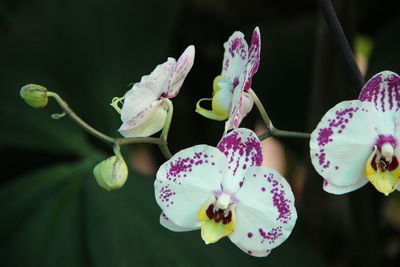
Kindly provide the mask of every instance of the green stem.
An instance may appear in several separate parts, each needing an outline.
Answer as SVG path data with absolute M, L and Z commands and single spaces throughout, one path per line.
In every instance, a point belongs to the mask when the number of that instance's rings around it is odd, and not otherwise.
M 160 138 L 163 142 L 159 144 L 159 147 L 164 156 L 168 159 L 170 159 L 172 156 L 167 144 L 167 140 L 171 122 L 172 121 L 173 111 L 173 105 L 171 101 L 167 98 L 163 98 L 163 102 L 167 104 L 168 108 L 166 120 L 161 134 Z
M 167 146 L 166 138 L 168 134 L 169 128 L 171 122 L 173 109 L 171 101 L 164 101 L 169 105 L 168 110 L 167 119 L 163 130 L 160 138 L 148 137 L 121 138 L 113 138 L 102 133 L 91 126 L 81 119 L 68 105 L 57 93 L 51 92 L 47 92 L 48 97 L 53 97 L 63 110 L 62 114 L 53 114 L 53 119 L 58 119 L 63 117 L 63 114 L 67 115 L 82 128 L 90 134 L 96 137 L 105 142 L 113 145 L 114 153 L 116 150 L 120 151 L 119 146 L 124 145 L 130 144 L 145 143 L 155 144 L 159 146 L 162 153 L 168 159 L 172 157 Z
M 290 131 L 280 130 L 274 127 L 272 122 L 267 113 L 263 105 L 256 94 L 255 93 L 252 89 L 247 90 L 253 99 L 255 104 L 258 109 L 261 116 L 267 128 L 266 132 L 259 136 L 260 141 L 261 141 L 271 136 L 287 137 L 294 138 L 310 138 L 310 134 L 308 133 Z
M 68 116 L 74 121 L 82 128 L 89 133 L 107 143 L 112 144 L 114 143 L 114 139 L 98 131 L 94 128 L 81 119 L 68 105 L 57 93 L 51 92 L 46 93 L 49 97 L 53 97 Z

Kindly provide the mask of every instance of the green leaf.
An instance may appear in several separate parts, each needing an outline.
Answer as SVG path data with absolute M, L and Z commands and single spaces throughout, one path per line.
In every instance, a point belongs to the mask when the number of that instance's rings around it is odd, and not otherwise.
M 309 257 L 313 259 L 313 266 L 321 266 L 321 261 L 301 236 L 300 228 L 284 244 L 273 251 L 269 257 L 260 259 L 249 256 L 242 252 L 226 238 L 215 244 L 206 246 L 201 239 L 199 231 L 176 233 L 164 229 L 159 223 L 159 216 L 161 212 L 154 199 L 153 179 L 133 172 L 123 188 L 109 192 L 97 186 L 91 171 L 96 162 L 100 161 L 99 156 L 89 160 L 73 164 L 56 166 L 21 178 L 0 189 L 0 211 L 2 215 L 0 231 L 0 256 L 5 266 L 142 266 L 231 266 L 243 264 L 247 266 L 257 266 L 261 264 L 268 266 L 285 265 L 307 266 Z
M 17 4 L 12 1 L 4 4 L 5 23 L 10 32 L 1 35 L 0 50 L 0 71 L 3 75 L 0 80 L 0 119 L 2 123 L 2 130 L 0 134 L 0 145 L 28 147 L 61 152 L 70 152 L 89 155 L 91 149 L 85 142 L 85 133 L 66 118 L 56 121 L 50 119 L 50 114 L 61 111 L 54 103 L 40 110 L 27 107 L 19 97 L 19 89 L 25 84 L 34 82 L 60 94 L 79 116 L 97 129 L 111 136 L 119 136 L 117 129 L 120 123 L 120 117 L 109 104 L 114 96 L 121 96 L 125 94 L 128 84 L 139 81 L 142 75 L 149 74 L 155 66 L 166 60 L 168 56 L 178 57 L 167 52 L 172 40 L 172 36 L 183 1 L 179 0 L 163 1 L 152 0 L 142 1 L 82 1 L 78 0 L 64 1 L 39 0 L 37 1 L 22 1 Z

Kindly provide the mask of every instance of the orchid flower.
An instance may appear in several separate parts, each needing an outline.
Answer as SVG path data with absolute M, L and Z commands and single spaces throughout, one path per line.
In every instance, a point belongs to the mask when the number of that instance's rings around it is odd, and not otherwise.
M 400 180 L 400 170 L 399 166 L 400 152 L 399 142 L 400 134 L 399 130 L 400 116 L 399 110 L 400 106 L 400 77 L 395 73 L 388 71 L 384 71 L 375 75 L 365 84 L 357 100 L 345 101 L 338 104 L 327 112 L 311 135 L 310 146 L 311 159 L 316 170 L 324 179 L 323 187 L 325 191 L 335 194 L 343 194 L 357 189 L 369 182 L 380 192 L 387 196 L 398 187 Z
M 125 137 L 147 137 L 159 131 L 163 128 L 167 115 L 167 107 L 163 100 L 167 98 L 172 98 L 177 95 L 185 79 L 193 64 L 195 51 L 194 46 L 188 46 L 177 62 L 174 58 L 168 58 L 166 62 L 157 66 L 150 75 L 143 76 L 139 83 L 135 83 L 129 91 L 121 98 L 115 97 L 111 104 L 121 115 L 122 125 L 118 131 Z M 118 105 L 123 102 L 122 109 Z
M 288 238 L 293 228 L 297 218 L 293 194 L 289 185 L 281 175 L 272 169 L 261 165 L 263 159 L 261 145 L 255 133 L 247 129 L 239 128 L 225 135 L 216 148 L 208 145 L 198 145 L 183 150 L 177 153 L 158 170 L 155 182 L 155 196 L 158 204 L 162 210 L 159 222 L 166 228 L 176 232 L 189 231 L 201 228 L 201 236 L 206 244 L 213 243 L 226 236 L 243 251 L 251 255 L 260 257 L 269 255 L 271 249 L 275 248 Z
M 251 88 L 252 77 L 258 70 L 260 59 L 260 52 L 261 44 L 259 28 L 257 26 L 254 30 L 251 43 L 249 48 L 244 38 L 243 32 L 235 31 L 224 45 L 225 49 L 221 75 L 217 76 L 214 80 L 213 85 L 213 97 L 200 99 L 197 103 L 195 111 L 207 118 L 220 121 L 228 119 L 225 125 L 225 132 L 231 129 L 238 128 L 242 120 L 250 111 L 254 102 L 247 90 Z M 201 107 L 200 103 L 205 100 L 211 101 L 212 110 L 208 110 Z

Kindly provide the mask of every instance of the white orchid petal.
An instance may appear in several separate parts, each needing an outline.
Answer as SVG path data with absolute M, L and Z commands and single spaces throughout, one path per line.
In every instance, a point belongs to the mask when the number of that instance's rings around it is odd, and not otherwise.
M 253 106 L 254 102 L 250 94 L 242 90 L 241 93 L 239 100 L 237 100 L 237 95 L 234 95 L 233 100 L 232 102 L 234 106 L 231 107 L 231 111 L 228 119 L 226 123 L 225 124 L 225 133 L 229 130 L 238 128 L 243 119 L 251 110 Z
M 199 227 L 195 227 L 189 228 L 181 227 L 177 225 L 162 212 L 160 216 L 160 224 L 169 230 L 176 232 L 183 232 L 195 230 L 200 228 Z
M 247 90 L 251 88 L 252 76 L 257 72 L 260 62 L 261 41 L 260 32 L 258 27 L 256 27 L 253 32 L 252 39 L 249 49 L 249 59 L 247 64 L 249 65 L 250 71 L 249 75 L 246 80 L 245 83 L 244 90 Z
M 239 248 L 244 252 L 249 255 L 256 257 L 264 257 L 268 256 L 271 252 L 271 250 L 264 250 L 258 251 L 250 250 L 246 250 L 246 249 L 241 247 L 237 245 L 238 247 Z
M 380 134 L 389 135 L 394 135 L 394 126 L 393 119 L 389 116 L 377 111 L 372 103 L 355 100 L 341 102 L 327 112 L 311 135 L 310 144 L 310 153 L 312 162 L 318 173 L 330 183 L 340 186 L 349 186 L 355 184 L 364 177 L 363 171 L 367 160 Z
M 262 166 L 254 166 L 247 171 L 243 185 L 234 196 L 237 198 L 236 211 L 236 223 L 234 232 L 229 237 L 234 243 L 244 249 L 252 251 L 260 251 L 273 249 L 279 245 L 288 238 L 295 224 L 297 217 L 297 213 L 294 204 L 294 197 L 292 192 L 290 186 L 282 176 L 274 170 L 270 168 Z
M 175 64 L 175 59 L 169 58 L 166 62 L 157 66 L 150 75 L 143 76 L 140 82 L 134 84 L 130 90 L 126 93 L 124 97 L 124 101 L 121 112 L 121 119 L 123 123 L 135 117 L 146 108 L 156 101 L 160 99 L 162 93 L 166 91 L 168 87 L 168 83 L 171 72 Z
M 197 219 L 198 212 L 203 204 L 221 190 L 221 181 L 225 173 L 227 166 L 227 158 L 217 148 L 205 145 L 198 145 L 196 146 L 182 150 L 177 153 L 160 167 L 157 173 L 157 177 L 154 184 L 155 188 L 155 194 L 158 205 L 162 208 L 163 212 L 178 226 L 186 228 L 200 227 L 200 223 Z
M 252 166 L 260 166 L 263 158 L 261 144 L 256 134 L 251 130 L 243 128 L 239 128 L 230 132 L 230 133 L 223 137 L 217 146 L 218 149 L 224 153 L 228 160 L 229 166 L 226 175 L 222 181 L 222 185 L 225 192 L 235 192 L 241 185 L 246 171 Z
M 374 104 L 377 110 L 384 112 L 395 111 L 399 110 L 400 106 L 400 76 L 393 72 L 389 71 L 383 71 L 373 76 L 365 85 L 361 91 L 359 96 L 359 100 L 364 101 L 370 102 Z
M 193 45 L 187 47 L 178 60 L 171 74 L 171 78 L 170 78 L 168 90 L 166 96 L 167 98 L 171 98 L 175 97 L 178 93 L 188 73 L 192 67 L 193 65 L 195 53 L 195 49 Z
M 327 192 L 333 194 L 339 195 L 348 193 L 358 189 L 363 186 L 367 183 L 370 182 L 365 178 L 361 177 L 356 183 L 351 185 L 345 186 L 338 186 L 326 180 L 324 180 L 323 185 L 323 189 Z
M 144 108 L 144 109 L 129 120 L 125 121 L 122 125 L 118 131 L 125 137 L 146 137 L 151 135 L 161 130 L 165 123 L 167 112 L 164 107 L 162 99 L 154 102 L 149 106 Z
M 223 65 L 221 75 L 228 78 L 235 83 L 235 82 L 239 77 L 243 71 L 248 61 L 248 46 L 246 41 L 245 41 L 243 33 L 236 31 L 229 37 L 228 41 L 224 43 L 225 52 L 224 53 Z

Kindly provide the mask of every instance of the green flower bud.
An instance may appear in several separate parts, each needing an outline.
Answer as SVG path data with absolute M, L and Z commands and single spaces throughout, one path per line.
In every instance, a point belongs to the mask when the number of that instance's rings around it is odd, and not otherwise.
M 28 105 L 29 105 L 36 108 L 41 108 L 46 106 L 48 102 L 47 89 L 44 87 L 40 85 L 32 84 L 27 84 L 21 88 L 20 95 Z
M 127 178 L 128 174 L 128 169 L 126 164 L 123 158 L 118 157 L 114 155 L 108 158 L 97 164 L 93 171 L 95 177 L 99 185 L 107 190 L 112 190 L 117 189 L 123 186 Z

